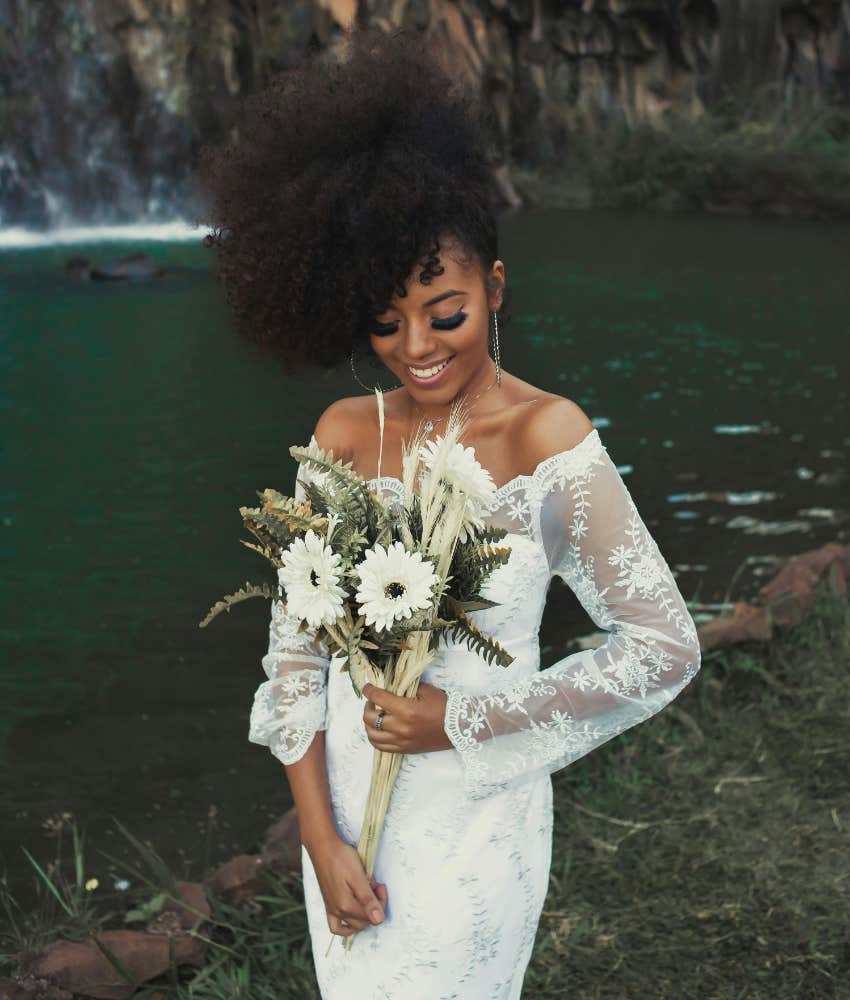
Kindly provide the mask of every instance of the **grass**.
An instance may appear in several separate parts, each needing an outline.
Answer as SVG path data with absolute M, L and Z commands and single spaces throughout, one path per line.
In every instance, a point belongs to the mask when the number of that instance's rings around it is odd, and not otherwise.
M 634 728 L 555 777 L 556 829 L 550 889 L 525 985 L 528 997 L 636 998 L 640 997 L 712 1000 L 850 997 L 850 772 L 847 767 L 850 725 L 847 672 L 850 661 L 850 609 L 822 588 L 813 613 L 799 626 L 766 645 L 752 643 L 705 655 L 700 674 L 675 702 L 650 722 Z
M 300 875 L 261 870 L 269 888 L 244 906 L 232 906 L 220 898 L 210 897 L 212 914 L 195 933 L 208 944 L 208 961 L 201 970 L 172 966 L 159 978 L 140 985 L 133 995 L 142 1000 L 158 990 L 173 1000 L 200 998 L 239 1000 L 278 1000 L 282 997 L 320 998 L 314 975 Z M 57 850 L 55 859 L 43 866 L 26 851 L 37 876 L 37 906 L 24 913 L 6 888 L 6 879 L 0 880 L 0 912 L 5 911 L 5 928 L 0 923 L 0 967 L 7 974 L 20 971 L 29 957 L 35 957 L 49 942 L 61 937 L 78 940 L 110 928 L 142 929 L 160 910 L 166 896 L 178 900 L 175 877 L 150 842 L 141 842 L 116 819 L 115 824 L 132 845 L 140 863 L 130 864 L 98 850 L 113 865 L 112 879 L 119 873 L 137 888 L 125 892 L 87 878 L 84 839 L 72 814 L 66 813 L 56 822 Z M 65 832 L 71 832 L 71 857 L 62 858 Z M 120 981 L 130 978 L 118 961 L 112 961 Z
M 751 643 L 704 655 L 702 672 L 678 699 L 654 719 L 623 734 L 554 777 L 556 818 L 550 886 L 523 995 L 538 1000 L 561 997 L 688 1000 L 800 1000 L 850 997 L 850 843 L 850 772 L 847 767 L 850 712 L 846 673 L 850 659 L 850 607 L 821 586 L 812 613 L 799 625 L 767 644 Z M 174 1000 L 317 998 L 300 876 L 265 873 L 269 889 L 241 908 L 213 898 L 213 919 L 198 930 L 209 943 L 208 962 L 201 970 L 173 968 L 135 995 L 144 998 L 155 987 Z M 137 888 L 130 894 L 87 889 L 83 841 L 71 820 L 72 855 L 40 869 L 41 905 L 29 914 L 20 913 L 6 892 L 0 892 L 10 925 L 0 938 L 4 964 L 12 971 L 19 951 L 35 952 L 60 933 L 74 938 L 107 926 L 144 925 L 174 882 L 155 850 L 120 827 L 136 848 L 141 864 L 128 870 Z
M 850 217 L 850 108 L 832 105 L 789 105 L 763 92 L 746 103 L 730 100 L 693 118 L 669 114 L 655 122 L 640 121 L 631 125 L 621 118 L 612 118 L 608 125 L 593 132 L 572 132 L 560 165 L 516 177 L 518 186 L 536 202 L 564 207 L 637 207 L 671 209 L 693 209 L 831 219 Z

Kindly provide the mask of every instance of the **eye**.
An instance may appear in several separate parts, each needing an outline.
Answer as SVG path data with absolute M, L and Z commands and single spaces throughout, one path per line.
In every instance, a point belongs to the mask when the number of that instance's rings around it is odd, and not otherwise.
M 432 320 L 432 327 L 439 330 L 453 330 L 460 326 L 467 319 L 467 314 L 460 310 L 454 315 L 447 318 Z M 389 336 L 396 333 L 398 328 L 397 321 L 386 323 L 381 323 L 375 320 L 373 326 L 369 329 L 371 334 L 378 337 Z
M 376 336 L 388 336 L 394 334 L 397 330 L 397 322 L 387 323 L 380 323 L 375 320 L 375 325 L 370 329 L 370 333 Z
M 449 330 L 457 328 L 465 321 L 467 314 L 460 310 L 454 316 L 443 319 L 436 319 L 432 321 L 432 326 L 437 329 L 445 330 Z

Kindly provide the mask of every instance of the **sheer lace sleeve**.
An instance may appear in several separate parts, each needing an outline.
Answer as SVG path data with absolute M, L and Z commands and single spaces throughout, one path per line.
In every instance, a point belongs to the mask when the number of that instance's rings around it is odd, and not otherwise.
M 256 689 L 250 716 L 249 741 L 269 747 L 271 753 L 284 764 L 291 764 L 301 758 L 310 745 L 316 731 L 327 728 L 327 675 L 330 659 L 325 644 L 316 638 L 314 629 L 298 633 L 299 620 L 289 613 L 284 602 L 275 600 L 272 605 L 268 651 L 260 660 L 268 679 Z M 306 496 L 299 480 L 296 484 L 295 496 L 303 500 Z M 278 593 L 283 594 L 283 587 L 279 584 Z
M 557 574 L 571 587 L 595 624 L 610 633 L 603 646 L 570 654 L 553 665 L 512 684 L 481 695 L 450 691 L 446 708 L 446 732 L 463 761 L 467 794 L 478 799 L 526 777 L 561 769 L 622 732 L 652 716 L 674 699 L 696 674 L 700 665 L 700 649 L 695 624 L 666 562 L 644 524 L 621 477 L 595 430 L 574 448 L 548 459 L 532 478 L 527 497 L 530 525 L 546 552 L 551 576 Z

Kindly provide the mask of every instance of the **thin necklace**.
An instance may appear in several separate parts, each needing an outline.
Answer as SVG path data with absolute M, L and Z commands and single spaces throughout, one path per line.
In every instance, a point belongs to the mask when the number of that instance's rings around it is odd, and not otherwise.
M 430 435 L 437 424 L 446 419 L 446 415 L 433 420 L 429 418 L 425 420 L 424 427 L 426 435 Z M 498 383 L 498 377 L 487 387 L 478 393 L 469 400 L 467 404 L 469 408 L 480 398 Z

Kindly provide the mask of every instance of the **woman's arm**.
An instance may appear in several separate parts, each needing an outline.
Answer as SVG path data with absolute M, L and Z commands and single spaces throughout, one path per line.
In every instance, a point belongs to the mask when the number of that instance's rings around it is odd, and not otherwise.
M 533 532 L 545 550 L 551 575 L 559 575 L 570 586 L 596 625 L 610 633 L 603 646 L 570 654 L 546 669 L 477 696 L 456 689 L 448 694 L 445 729 L 464 763 L 467 793 L 478 798 L 507 787 L 513 782 L 560 769 L 633 726 L 653 716 L 678 695 L 700 668 L 700 648 L 696 627 L 666 561 L 641 518 L 623 480 L 594 429 L 578 443 L 558 452 L 558 437 L 551 457 L 539 466 L 524 501 Z
M 327 774 L 325 736 L 329 659 L 326 648 L 307 632 L 302 634 L 282 604 L 275 604 L 272 611 L 269 650 L 262 663 L 270 680 L 261 686 L 255 698 L 249 739 L 267 746 L 284 765 L 298 819 L 300 840 L 313 864 L 325 904 L 330 932 L 343 936 L 351 935 L 368 924 L 382 922 L 387 901 L 387 886 L 367 878 L 356 849 L 340 837 L 333 815 Z M 326 449 L 338 438 L 338 420 L 326 412 L 315 429 Z M 294 495 L 301 500 L 306 498 L 300 480 L 313 477 L 302 468 Z
M 303 757 L 293 763 L 284 765 L 297 814 L 301 841 L 314 861 L 321 850 L 339 837 L 331 809 L 325 754 L 325 730 L 318 730 Z

